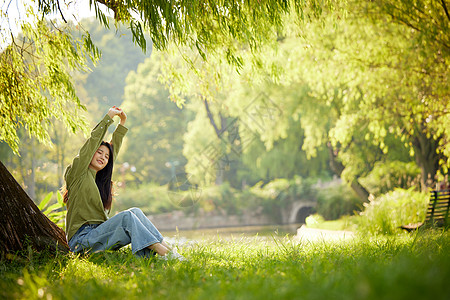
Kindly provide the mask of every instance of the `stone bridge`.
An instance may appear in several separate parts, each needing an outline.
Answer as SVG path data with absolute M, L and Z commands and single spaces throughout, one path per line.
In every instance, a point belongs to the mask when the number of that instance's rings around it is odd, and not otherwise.
M 317 203 L 316 201 L 308 200 L 299 200 L 292 203 L 288 206 L 281 210 L 282 220 L 282 224 L 292 224 L 305 223 L 306 217 L 313 213 Z
M 286 207 L 281 211 L 282 219 L 282 224 L 298 224 L 305 223 L 306 217 L 313 213 L 317 204 L 316 200 L 306 199 L 301 199 L 292 203 Z M 342 184 L 342 180 L 335 175 L 332 180 L 324 182 L 320 180 L 312 187 L 318 190 L 328 188 L 334 186 L 338 186 Z

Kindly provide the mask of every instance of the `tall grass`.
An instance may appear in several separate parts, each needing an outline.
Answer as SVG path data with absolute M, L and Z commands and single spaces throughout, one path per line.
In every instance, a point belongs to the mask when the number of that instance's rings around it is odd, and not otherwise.
M 394 299 L 448 299 L 450 288 L 447 281 L 450 276 L 450 233 L 432 231 L 408 236 L 363 238 L 342 242 L 321 241 L 316 243 L 298 242 L 289 238 L 261 237 L 226 239 L 214 237 L 195 242 L 179 249 L 190 261 L 184 262 L 135 258 L 127 248 L 117 252 L 96 253 L 88 256 L 68 255 L 49 256 L 43 255 L 0 262 L 0 299 L 151 299 L 155 298 L 178 299 Z
M 427 207 L 429 200 L 429 195 L 424 193 L 418 192 L 411 189 L 396 189 L 371 200 L 369 204 L 365 204 L 365 208 L 360 217 L 356 219 L 359 231 L 364 233 L 393 235 L 402 231 L 399 226 L 424 221 Z

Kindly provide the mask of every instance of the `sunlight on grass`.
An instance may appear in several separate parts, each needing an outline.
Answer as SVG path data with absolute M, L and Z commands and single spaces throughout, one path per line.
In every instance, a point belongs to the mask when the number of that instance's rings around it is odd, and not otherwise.
M 446 299 L 450 291 L 447 281 L 450 276 L 450 234 L 436 231 L 399 236 L 356 238 L 351 240 L 337 241 L 297 242 L 289 237 L 245 237 L 226 239 L 216 236 L 179 246 L 179 251 L 188 258 L 187 262 L 171 261 L 165 262 L 156 258 L 142 259 L 134 257 L 129 249 L 116 252 L 97 253 L 86 256 L 71 255 L 54 258 L 47 257 L 33 262 L 27 261 L 22 263 L 2 261 L 1 270 L 0 298 L 89 299 L 95 298 L 110 299 L 128 298 L 133 299 L 166 297 L 170 299 L 294 299 Z
M 115 275 L 113 271 L 109 268 L 104 266 L 98 265 L 94 263 L 82 258 L 77 257 L 68 261 L 67 266 L 62 270 L 60 274 L 62 279 L 70 281 L 75 281 L 81 283 L 94 279 L 97 280 L 107 280 L 111 279 Z

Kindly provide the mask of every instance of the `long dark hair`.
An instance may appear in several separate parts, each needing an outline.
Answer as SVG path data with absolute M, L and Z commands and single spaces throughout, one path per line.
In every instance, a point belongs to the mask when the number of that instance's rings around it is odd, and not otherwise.
M 111 179 L 113 170 L 113 145 L 109 143 L 102 141 L 100 146 L 102 145 L 106 146 L 109 150 L 109 157 L 107 165 L 101 170 L 97 172 L 95 180 L 103 203 L 104 209 L 110 210 L 112 203 L 112 193 L 113 195 L 112 187 L 113 183 Z M 67 187 L 64 186 L 62 189 L 64 203 L 67 203 L 68 199 L 68 192 Z
M 113 145 L 107 142 L 103 142 L 100 144 L 106 146 L 109 150 L 109 157 L 107 165 L 101 170 L 97 172 L 95 180 L 100 193 L 101 198 L 103 203 L 104 209 L 110 210 L 112 202 L 112 183 L 113 161 L 114 160 L 113 155 Z

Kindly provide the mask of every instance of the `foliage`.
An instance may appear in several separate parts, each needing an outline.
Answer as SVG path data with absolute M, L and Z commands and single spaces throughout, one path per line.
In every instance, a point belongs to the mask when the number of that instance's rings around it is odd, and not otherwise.
M 60 119 L 74 133 L 81 129 L 86 130 L 86 122 L 80 115 L 79 110 L 85 108 L 76 95 L 70 74 L 74 71 L 88 71 L 86 60 L 89 56 L 95 63 L 99 55 L 87 33 L 79 39 L 73 37 L 69 26 L 60 28 L 52 27 L 43 20 L 37 20 L 37 16 L 32 16 L 36 19 L 35 23 L 26 23 L 22 25 L 23 38 L 14 38 L 9 46 L 4 49 L 0 54 L 0 121 L 2 125 L 0 129 L 0 141 L 5 141 L 18 155 L 19 145 L 18 129 L 25 128 L 30 135 L 35 137 L 42 143 L 49 145 L 51 143 L 48 131 L 52 127 L 51 118 Z
M 55 299 L 80 298 L 141 299 L 149 296 L 176 299 L 264 299 L 270 298 L 285 299 L 345 299 L 447 299 L 450 291 L 446 280 L 449 276 L 450 264 L 449 250 L 450 240 L 449 233 L 431 232 L 414 236 L 383 238 L 366 238 L 345 242 L 299 243 L 277 237 L 268 238 L 262 237 L 243 238 L 228 240 L 216 235 L 182 247 L 179 251 L 188 258 L 187 262 L 166 262 L 156 259 L 139 259 L 132 256 L 130 249 L 113 252 L 104 252 L 83 256 L 73 255 L 43 258 L 33 256 L 25 260 L 4 260 L 0 262 L 0 297 L 5 299 L 30 298 L 50 298 Z
M 229 183 L 225 182 L 224 184 L 217 186 L 211 186 L 201 190 L 202 192 L 200 200 L 197 204 L 206 212 L 212 212 L 228 214 L 230 215 L 237 214 L 239 215 L 244 210 L 251 206 L 255 198 L 245 199 L 248 201 L 242 201 L 240 192 L 230 187 Z
M 358 198 L 350 188 L 347 184 L 342 184 L 318 189 L 317 192 L 317 203 L 316 212 L 320 215 L 327 220 L 336 220 L 343 216 L 348 215 L 353 215 L 357 211 L 361 211 L 362 209 L 360 200 Z
M 303 129 L 300 125 L 298 113 L 292 113 L 300 99 L 311 100 L 308 96 L 308 90 L 302 85 L 288 89 L 266 81 L 259 85 L 255 83 L 248 62 L 244 67 L 241 74 L 223 64 L 219 59 L 211 59 L 207 61 L 196 60 L 194 68 L 180 60 L 178 52 L 172 49 L 171 54 L 162 55 L 163 63 L 163 78 L 169 88 L 171 98 L 195 113 L 195 119 L 189 123 L 187 132 L 184 137 L 185 142 L 183 152 L 187 160 L 186 171 L 194 175 L 198 180 L 208 184 L 212 182 L 219 184 L 224 180 L 230 182 L 235 189 L 246 184 L 252 185 L 261 180 L 265 182 L 278 178 L 292 178 L 296 176 L 310 177 L 329 176 L 328 155 L 325 147 L 316 150 L 316 157 L 312 158 L 301 148 L 306 146 Z M 183 48 L 185 55 L 194 55 Z M 249 54 L 245 59 L 251 59 Z M 202 69 L 201 73 L 195 70 Z M 294 47 L 290 50 L 295 51 Z
M 2 87 L 1 91 L 0 122 L 5 125 L 0 129 L 0 140 L 7 142 L 17 154 L 19 140 L 15 131 L 22 126 L 42 143 L 50 144 L 48 129 L 51 125 L 50 118 L 55 117 L 64 121 L 65 125 L 75 133 L 79 127 L 87 129 L 86 123 L 79 115 L 80 109 L 85 109 L 76 95 L 71 78 L 71 71 L 76 70 L 87 70 L 85 58 L 89 57 L 94 61 L 98 60 L 99 52 L 92 42 L 89 33 L 81 25 L 77 30 L 83 35 L 80 40 L 73 34 L 70 27 L 63 24 L 67 22 L 61 7 L 75 5 L 73 1 L 50 0 L 37 2 L 36 8 L 30 3 L 20 2 L 21 6 L 18 10 L 25 13 L 27 19 L 14 20 L 21 28 L 26 40 L 21 41 L 13 36 L 11 25 L 3 26 L 0 31 L 2 46 L 9 44 L 0 55 L 1 63 L 0 82 Z M 238 66 L 242 65 L 242 60 L 235 55 L 239 43 L 255 48 L 276 38 L 276 31 L 283 27 L 283 16 L 292 11 L 302 19 L 319 15 L 324 7 L 333 7 L 331 0 L 320 4 L 315 1 L 264 1 L 264 3 L 232 1 L 219 2 L 209 1 L 196 3 L 175 1 L 165 3 L 134 1 L 119 2 L 115 1 L 94 0 L 89 2 L 89 6 L 95 11 L 98 22 L 109 28 L 109 20 L 100 7 L 104 6 L 113 12 L 117 28 L 121 22 L 130 30 L 134 40 L 145 52 L 147 45 L 144 32 L 148 31 L 154 45 L 159 49 L 164 49 L 169 41 L 187 45 L 196 49 L 204 59 L 207 53 L 225 44 L 228 62 Z M 9 3 L 1 13 L 3 18 L 8 16 Z M 45 17 L 54 17 L 50 24 L 46 24 Z
M 429 175 L 433 181 L 440 168 L 445 175 L 448 159 L 445 155 L 447 131 L 445 125 L 448 121 L 448 69 L 448 58 L 450 53 L 442 40 L 448 40 L 448 26 L 441 25 L 449 22 L 444 10 L 435 2 L 426 0 L 422 1 L 383 1 L 365 2 L 360 6 L 354 2 L 349 3 L 355 10 L 355 15 L 333 27 L 327 26 L 327 35 L 314 37 L 314 30 L 304 31 L 311 45 L 321 49 L 319 53 L 331 59 L 327 62 L 328 67 L 325 73 L 331 82 L 348 82 L 349 87 L 361 91 L 361 97 L 345 97 L 350 110 L 345 110 L 332 132 L 332 142 L 345 149 L 353 139 L 352 135 L 354 131 L 347 129 L 348 123 L 357 124 L 357 128 L 365 128 L 369 131 L 364 134 L 364 138 L 380 148 L 385 154 L 394 148 L 387 144 L 392 134 L 409 149 L 411 155 L 415 155 L 416 161 L 422 172 L 422 187 L 430 185 L 426 182 Z M 331 73 L 340 66 L 345 66 L 345 74 Z M 424 14 L 420 13 L 422 7 L 430 7 Z M 417 13 L 422 17 L 411 21 L 404 21 L 414 19 Z M 369 16 L 370 23 L 363 16 Z M 422 24 L 415 27 L 416 22 Z M 362 110 L 365 114 L 357 114 Z M 385 8 L 378 9 L 379 5 Z M 359 41 L 356 46 L 355 39 Z
M 50 199 L 51 201 L 54 192 L 49 192 L 45 197 L 39 204 L 38 207 L 42 212 L 44 214 L 54 223 L 64 230 L 65 230 L 65 219 L 67 211 L 65 207 L 65 202 L 64 204 L 62 195 L 58 192 L 56 192 L 56 203 L 51 204 Z
M 426 211 L 429 199 L 429 197 L 426 193 L 417 192 L 411 189 L 398 189 L 382 195 L 370 201 L 365 207 L 364 211 L 360 213 L 360 217 L 356 221 L 358 225 L 358 231 L 367 234 L 382 234 L 391 235 L 401 232 L 400 226 L 412 223 L 422 222 L 425 218 Z
M 315 156 L 319 147 L 327 147 L 334 156 L 329 159 L 337 164 L 336 174 L 352 184 L 369 174 L 377 162 L 389 162 L 393 160 L 412 161 L 412 155 L 421 171 L 421 188 L 431 185 L 428 179 L 434 180 L 435 175 L 446 174 L 448 159 L 448 124 L 449 120 L 448 59 L 448 16 L 440 5 L 431 0 L 418 1 L 403 1 L 400 5 L 395 1 L 347 2 L 346 9 L 354 13 L 337 21 L 335 12 L 326 12 L 321 20 L 312 20 L 300 27 L 292 26 L 281 31 L 276 47 L 261 48 L 256 52 L 243 51 L 244 62 L 239 79 L 220 59 L 198 60 L 195 55 L 183 50 L 183 54 L 191 58 L 190 63 L 167 70 L 172 97 L 182 103 L 183 94 L 218 103 L 226 108 L 227 116 L 236 117 L 248 127 L 249 136 L 257 136 L 269 151 L 276 141 L 284 139 L 298 129 L 292 126 L 300 124 L 304 137 L 302 148 L 310 158 Z M 270 122 L 258 124 L 249 113 L 248 109 L 259 93 L 264 93 L 281 112 Z M 295 15 L 290 15 L 285 18 L 295 24 Z M 241 138 L 245 140 L 245 133 L 240 129 Z M 423 7 L 431 8 L 423 13 Z M 397 160 L 401 153 L 407 153 Z
M 226 182 L 221 185 L 212 186 L 203 188 L 201 196 L 197 204 L 199 208 L 207 212 L 214 211 L 217 213 L 232 214 L 240 215 L 243 211 L 258 211 L 273 218 L 276 222 L 281 222 L 281 211 L 299 199 L 303 199 L 311 201 L 315 200 L 315 192 L 312 187 L 312 180 L 304 180 L 300 177 L 291 180 L 283 179 L 276 179 L 265 184 L 258 182 L 253 186 L 244 188 L 239 190 L 232 187 Z
M 99 45 L 98 49 L 102 52 L 102 58 L 93 68 L 91 73 L 72 72 L 71 77 L 79 99 L 86 107 L 87 111 L 82 113 L 83 120 L 87 120 L 91 129 L 107 111 L 107 107 L 121 104 L 125 85 L 125 78 L 131 70 L 135 69 L 137 64 L 144 60 L 145 55 L 128 40 L 126 36 L 120 35 L 123 31 L 108 30 L 90 20 L 85 20 L 81 23 L 92 33 L 91 37 L 93 42 Z M 17 180 L 21 184 L 32 199 L 42 199 L 48 192 L 58 190 L 63 184 L 63 172 L 86 139 L 86 135 L 69 133 L 63 122 L 55 118 L 49 118 L 52 126 L 47 131 L 53 145 L 49 147 L 34 140 L 23 128 L 16 131 L 21 143 L 19 150 L 20 157 L 15 156 L 6 143 L 1 143 L 0 159 L 8 168 Z M 122 179 L 119 166 L 123 162 L 122 156 L 125 152 L 120 153 L 113 178 Z M 110 106 L 103 96 L 114 102 Z M 127 175 L 134 174 L 129 169 Z M 72 30 L 76 30 L 75 26 L 71 25 Z M 129 119 L 130 121 L 135 117 L 131 115 Z M 129 181 L 136 180 L 132 176 Z M 91 60 L 86 64 L 91 65 Z M 75 36 L 80 35 L 76 31 Z M 110 131 L 115 127 L 111 126 Z
M 195 118 L 188 123 L 187 130 L 183 137 L 184 142 L 183 147 L 183 154 L 187 161 L 185 168 L 186 172 L 192 175 L 197 184 L 208 185 L 215 183 L 220 185 L 225 181 L 230 182 L 236 188 L 242 185 L 241 180 L 236 173 L 242 166 L 242 146 L 239 130 L 240 126 L 239 121 L 229 115 L 226 109 L 222 109 L 222 105 L 214 103 L 208 104 L 200 98 L 190 98 L 190 104 L 185 106 L 195 114 Z
M 387 193 L 395 188 L 408 189 L 413 187 L 417 189 L 420 185 L 420 181 L 418 177 L 420 176 L 420 170 L 415 163 L 411 162 L 391 161 L 393 162 L 376 163 L 371 173 L 366 177 L 361 180 L 370 192 L 372 195 L 377 196 Z
M 137 188 L 121 188 L 118 192 L 113 203 L 111 214 L 125 210 L 134 207 L 139 207 L 145 214 L 162 213 L 169 211 L 173 209 L 173 205 L 170 201 L 167 191 L 167 185 L 161 186 L 155 183 L 146 183 L 137 186 Z
M 113 2 L 99 0 L 90 2 L 90 6 L 95 9 L 97 18 L 102 25 L 109 26 L 109 21 L 100 9 L 101 3 L 112 11 L 116 22 L 127 24 L 133 36 L 133 40 L 145 51 L 147 41 L 143 33 L 148 32 L 155 47 L 160 50 L 164 50 L 169 42 L 173 42 L 179 45 L 188 45 L 196 50 L 204 58 L 215 49 L 225 47 L 227 55 L 227 61 L 238 66 L 242 63 L 241 58 L 235 55 L 241 44 L 253 49 L 276 38 L 276 34 L 283 26 L 283 16 L 289 13 L 295 13 L 299 20 L 320 16 L 323 10 L 337 6 L 334 1 L 327 0 L 320 3 L 316 1 L 250 1 L 246 2 L 236 1 L 207 1 L 195 2 L 173 1 L 165 3 L 160 2 L 144 3 L 140 1 Z M 51 6 L 51 2 L 41 4 L 41 9 L 48 7 L 49 11 L 57 12 L 56 6 Z
M 328 165 L 328 155 L 325 148 L 317 149 L 316 157 L 308 157 L 307 153 L 301 150 L 305 143 L 303 130 L 300 125 L 292 117 L 289 121 L 289 127 L 286 131 L 285 137 L 274 141 L 269 150 L 260 139 L 255 139 L 248 147 L 242 157 L 244 165 L 248 168 L 248 172 L 242 173 L 250 184 L 252 180 L 262 180 L 265 182 L 278 178 L 285 178 L 292 179 L 299 176 L 305 178 L 316 178 L 321 177 L 325 179 L 331 176 L 331 171 Z M 268 93 L 271 91 L 267 90 L 264 92 Z
M 355 216 L 351 216 L 345 215 L 336 220 L 325 220 L 320 214 L 316 213 L 307 217 L 305 220 L 305 225 L 309 228 L 321 229 L 325 230 L 344 231 L 356 231 L 356 225 L 354 220 Z
M 315 202 L 318 191 L 314 186 L 316 180 L 306 180 L 300 177 L 296 177 L 292 180 L 282 179 L 277 179 L 264 184 L 260 182 L 254 185 L 239 189 L 233 188 L 227 181 L 221 185 L 201 186 L 183 190 L 183 186 L 178 189 L 170 190 L 169 185 L 158 185 L 157 183 L 145 184 L 118 190 L 118 194 L 113 206 L 113 213 L 136 206 L 140 208 L 147 214 L 154 214 L 163 213 L 175 210 L 183 210 L 186 214 L 199 212 L 220 214 L 239 215 L 246 211 L 259 212 L 271 217 L 276 222 L 281 222 L 281 211 L 294 202 L 302 199 Z
M 299 200 L 312 201 L 316 201 L 316 191 L 313 187 L 314 179 L 304 179 L 300 177 L 296 177 L 290 180 L 286 179 L 276 179 L 266 184 L 259 182 L 249 189 L 252 193 L 260 198 L 260 202 L 264 212 L 269 215 L 275 216 L 275 218 L 279 223 L 281 220 L 281 210 L 284 209 L 294 202 Z
M 138 65 L 151 55 L 151 46 L 150 44 L 145 54 L 133 44 L 131 35 L 126 28 L 121 27 L 108 29 L 100 25 L 94 18 L 82 20 L 79 25 L 89 32 L 93 42 L 101 52 L 101 58 L 97 63 L 90 73 L 87 73 L 82 85 L 88 93 L 87 97 L 79 97 L 86 103 L 96 102 L 99 106 L 98 110 L 102 113 L 110 107 L 114 105 L 119 106 L 124 100 L 125 93 L 126 79 L 130 71 L 135 71 Z
M 169 101 L 168 92 L 159 80 L 161 69 L 158 53 L 154 53 L 151 58 L 140 64 L 137 70 L 129 73 L 125 90 L 124 100 L 122 106 L 129 116 L 126 126 L 131 129 L 127 135 L 124 143 L 124 147 L 120 155 L 120 160 L 136 167 L 136 175 L 143 181 L 147 182 L 152 181 L 166 184 L 173 180 L 173 176 L 184 171 L 185 159 L 182 154 L 183 144 L 183 135 L 191 118 L 191 111 L 182 110 L 174 103 Z

